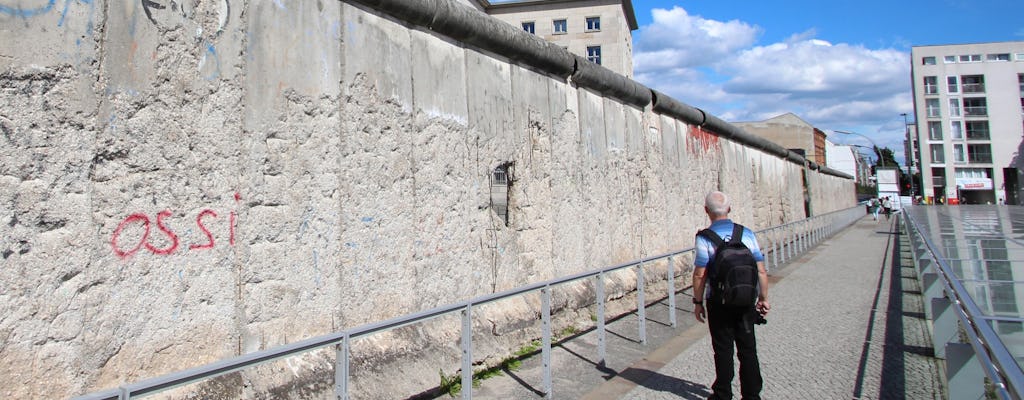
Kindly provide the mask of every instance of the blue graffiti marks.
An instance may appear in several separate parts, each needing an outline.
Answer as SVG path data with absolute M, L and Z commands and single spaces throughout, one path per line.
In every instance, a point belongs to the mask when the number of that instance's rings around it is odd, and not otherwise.
M 72 0 L 66 0 L 59 20 L 57 26 L 59 27 L 63 27 L 64 22 L 68 12 Z M 92 0 L 79 0 L 80 3 L 85 4 L 92 4 Z M 90 19 L 90 26 L 86 29 L 91 33 L 91 17 Z
M 205 77 L 208 80 L 213 80 L 217 78 L 220 74 L 221 65 L 219 57 L 213 44 L 207 43 L 205 52 L 202 58 L 201 66 L 206 63 L 209 57 L 212 61 L 211 66 L 213 67 L 213 71 Z
M 48 0 L 47 4 L 35 7 L 9 6 L 4 4 L 0 4 L 0 14 L 5 14 L 23 18 L 33 17 L 48 13 L 53 9 L 56 3 L 56 0 Z

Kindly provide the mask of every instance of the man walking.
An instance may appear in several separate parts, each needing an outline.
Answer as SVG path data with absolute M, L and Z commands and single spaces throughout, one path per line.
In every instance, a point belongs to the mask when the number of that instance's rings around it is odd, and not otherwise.
M 751 252 L 757 268 L 756 286 L 756 304 L 752 298 L 748 306 L 732 306 L 723 304 L 722 293 L 715 293 L 715 287 L 706 288 L 706 284 L 721 281 L 716 278 L 715 254 L 718 249 L 703 231 L 695 239 L 696 258 L 693 275 L 694 311 L 697 320 L 702 323 L 707 320 L 711 336 L 715 363 L 716 379 L 712 386 L 713 393 L 708 399 L 732 400 L 732 380 L 734 376 L 734 344 L 739 361 L 741 394 L 743 400 L 759 400 L 763 384 L 757 354 L 754 327 L 770 309 L 768 300 L 767 273 L 763 262 L 764 258 L 752 230 L 744 228 L 740 232 L 742 244 Z M 712 223 L 708 229 L 715 233 L 720 241 L 729 242 L 737 231 L 728 216 L 731 209 L 728 197 L 723 192 L 715 191 L 706 195 L 705 210 Z

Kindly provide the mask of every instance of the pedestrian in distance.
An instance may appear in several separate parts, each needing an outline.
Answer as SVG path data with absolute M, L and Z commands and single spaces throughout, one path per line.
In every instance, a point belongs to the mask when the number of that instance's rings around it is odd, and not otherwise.
M 878 199 L 876 198 L 872 198 L 869 203 L 869 205 L 873 218 L 873 220 L 877 221 L 880 207 L 880 203 Z
M 764 258 L 753 231 L 733 222 L 729 217 L 731 206 L 726 194 L 714 190 L 706 196 L 704 209 L 711 222 L 709 227 L 699 232 L 695 239 L 695 265 L 692 278 L 694 311 L 697 321 L 701 323 L 708 322 L 714 356 L 716 378 L 712 386 L 712 394 L 708 399 L 732 400 L 732 382 L 734 375 L 734 352 L 739 361 L 741 396 L 742 400 L 759 400 L 763 384 L 757 353 L 754 325 L 766 323 L 764 316 L 769 312 L 767 272 L 764 265 Z
M 883 198 L 882 203 L 882 207 L 887 221 L 889 220 L 891 213 L 892 207 L 892 203 L 889 196 L 887 196 Z

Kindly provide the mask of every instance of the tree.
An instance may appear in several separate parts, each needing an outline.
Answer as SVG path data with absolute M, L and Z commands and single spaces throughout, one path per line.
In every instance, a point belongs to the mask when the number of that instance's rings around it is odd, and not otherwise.
M 876 161 L 875 166 L 882 167 L 898 167 L 898 164 L 894 156 L 894 153 L 892 149 L 885 147 L 881 148 L 876 148 L 876 155 L 880 158 Z

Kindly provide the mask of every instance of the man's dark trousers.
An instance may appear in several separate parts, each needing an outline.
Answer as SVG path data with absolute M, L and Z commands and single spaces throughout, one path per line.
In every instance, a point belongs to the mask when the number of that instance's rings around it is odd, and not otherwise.
M 734 376 L 734 344 L 737 351 L 740 367 L 740 381 L 742 400 L 760 400 L 760 394 L 763 384 L 756 349 L 756 340 L 754 330 L 754 322 L 756 318 L 756 312 L 754 307 L 736 309 L 729 307 L 713 304 L 709 301 L 707 305 L 708 321 L 714 354 L 716 374 L 716 379 L 712 387 L 714 397 L 727 400 L 732 398 L 732 388 L 731 383 Z

